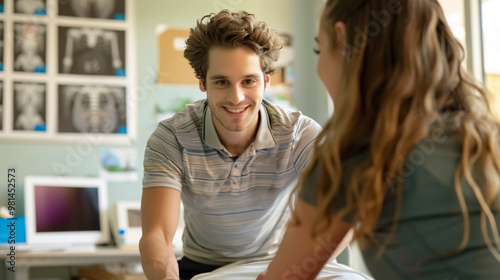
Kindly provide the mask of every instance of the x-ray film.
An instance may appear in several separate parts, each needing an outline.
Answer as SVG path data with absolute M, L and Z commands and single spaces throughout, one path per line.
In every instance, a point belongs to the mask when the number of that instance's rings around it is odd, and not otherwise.
M 13 124 L 14 130 L 37 131 L 46 131 L 45 123 L 46 123 L 46 85 L 41 83 L 21 82 L 14 82 L 14 122 Z
M 14 0 L 14 12 L 16 13 L 27 14 L 42 15 L 46 15 L 46 1 L 44 0 Z
M 58 95 L 59 99 L 58 104 L 58 124 L 59 132 L 90 133 L 104 133 L 108 134 L 119 133 L 126 133 L 126 127 L 127 123 L 126 116 L 126 94 L 125 87 L 96 85 L 59 85 L 58 90 Z
M 14 46 L 14 71 L 46 73 L 46 26 L 42 24 L 24 23 L 15 23 L 14 26 L 15 31 Z
M 58 44 L 59 50 L 59 73 L 75 74 L 100 75 L 125 76 L 126 63 L 125 58 L 125 32 L 121 31 L 87 27 L 82 28 L 68 27 L 59 27 L 59 40 Z
M 58 1 L 58 12 L 60 16 L 80 17 L 89 18 L 111 19 L 118 20 L 125 20 L 125 0 L 68 0 L 64 1 Z

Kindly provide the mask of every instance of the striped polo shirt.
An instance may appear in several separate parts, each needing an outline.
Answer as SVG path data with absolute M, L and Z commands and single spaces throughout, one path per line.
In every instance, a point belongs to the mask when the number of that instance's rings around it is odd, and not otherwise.
M 186 109 L 161 122 L 148 141 L 145 152 L 143 188 L 158 187 L 174 188 L 182 192 L 181 198 L 184 205 L 185 229 L 183 235 L 183 250 L 185 256 L 197 262 L 214 265 L 223 265 L 247 258 L 264 258 L 275 254 L 289 216 L 288 199 L 298 177 L 307 165 L 312 154 L 315 139 L 321 128 L 315 121 L 296 111 L 282 108 L 263 100 L 259 113 L 260 122 L 255 141 L 238 157 L 233 157 L 220 142 L 213 124 L 210 110 L 206 100 L 201 100 L 186 106 Z

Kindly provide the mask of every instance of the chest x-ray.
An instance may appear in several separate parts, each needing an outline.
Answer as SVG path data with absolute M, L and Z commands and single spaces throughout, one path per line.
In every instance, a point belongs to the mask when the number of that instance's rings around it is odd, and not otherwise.
M 14 85 L 14 128 L 16 130 L 34 130 L 39 129 L 46 123 L 46 101 L 45 103 L 46 88 L 45 84 L 26 82 L 15 82 Z
M 87 27 L 81 28 L 59 27 L 59 73 L 98 75 L 115 75 L 124 76 L 125 62 L 125 36 L 124 31 L 108 30 L 100 28 L 91 28 Z
M 119 87 L 96 85 L 59 85 L 59 91 L 58 114 L 59 132 L 66 132 L 95 133 L 126 133 L 126 96 L 124 87 Z
M 64 1 L 58 1 L 59 15 L 63 16 L 82 17 L 90 18 L 113 19 L 124 20 L 125 14 L 125 0 L 68 0 Z
M 41 24 L 21 23 L 15 23 L 14 26 L 15 31 L 14 60 L 14 68 L 16 71 L 33 72 L 45 72 L 45 65 L 46 57 L 45 53 L 46 47 L 46 26 Z
M 3 106 L 3 82 L 0 82 L 0 130 L 3 130 L 3 111 L 4 113 Z
M 45 11 L 46 9 L 46 5 L 45 0 L 15 0 L 15 4 L 14 9 L 15 13 L 30 14 L 35 14 L 36 12 Z

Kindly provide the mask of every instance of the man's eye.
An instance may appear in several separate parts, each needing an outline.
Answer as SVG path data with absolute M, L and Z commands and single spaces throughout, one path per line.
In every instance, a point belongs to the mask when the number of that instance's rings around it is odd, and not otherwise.
M 247 79 L 242 82 L 246 85 L 250 85 L 256 82 L 254 79 Z
M 223 80 L 219 80 L 221 81 L 217 81 L 216 84 L 220 86 L 223 86 L 227 84 L 227 81 Z

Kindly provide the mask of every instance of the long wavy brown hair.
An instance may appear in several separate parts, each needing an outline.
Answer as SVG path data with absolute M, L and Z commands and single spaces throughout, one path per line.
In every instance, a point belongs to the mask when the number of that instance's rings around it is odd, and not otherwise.
M 367 245 L 382 211 L 384 198 L 391 187 L 396 187 L 397 206 L 394 215 L 393 234 L 397 225 L 402 199 L 402 182 L 391 178 L 401 178 L 405 159 L 417 143 L 429 137 L 431 124 L 446 127 L 442 112 L 449 108 L 454 108 L 453 121 L 455 131 L 461 143 L 462 155 L 454 176 L 455 191 L 462 210 L 464 223 L 462 244 L 455 250 L 442 255 L 456 254 L 464 249 L 469 239 L 470 233 L 469 215 L 463 192 L 462 177 L 468 183 L 481 207 L 481 225 L 484 239 L 492 254 L 500 261 L 500 249 L 492 244 L 500 244 L 500 240 L 492 209 L 496 208 L 492 203 L 499 194 L 500 178 L 500 123 L 490 107 L 492 96 L 462 68 L 464 49 L 453 35 L 439 3 L 434 0 L 403 0 L 399 1 L 367 0 L 328 0 L 325 9 L 324 24 L 330 35 L 332 46 L 339 46 L 333 26 L 337 22 L 344 22 L 346 31 L 345 57 L 339 93 L 335 101 L 335 112 L 317 139 L 313 158 L 310 166 L 302 175 L 298 184 L 298 190 L 317 164 L 322 168 L 316 191 L 318 214 L 314 219 L 312 237 L 326 230 L 333 220 L 353 215 L 354 239 L 363 246 Z M 346 179 L 345 160 L 362 151 L 368 151 L 365 158 Z M 332 201 L 345 200 L 345 205 L 332 215 Z M 488 225 L 493 233 L 493 243 L 488 233 Z M 325 217 L 330 224 L 320 223 Z

